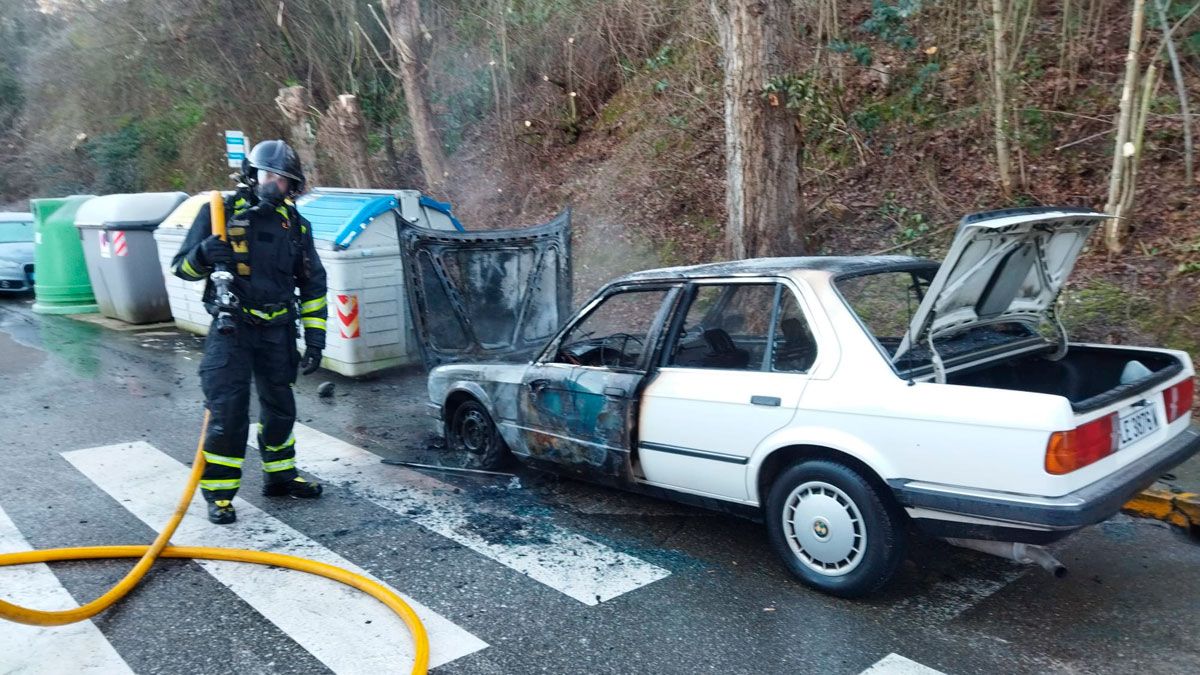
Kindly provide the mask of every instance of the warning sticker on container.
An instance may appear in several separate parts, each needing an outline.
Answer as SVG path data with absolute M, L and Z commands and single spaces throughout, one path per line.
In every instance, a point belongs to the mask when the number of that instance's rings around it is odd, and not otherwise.
M 111 232 L 98 230 L 99 250 L 102 258 L 110 258 L 114 256 L 120 257 L 124 257 L 128 255 L 128 248 L 125 233 L 121 231 Z
M 357 295 L 337 294 L 336 299 L 336 308 L 341 338 L 352 339 L 360 337 L 359 314 Z

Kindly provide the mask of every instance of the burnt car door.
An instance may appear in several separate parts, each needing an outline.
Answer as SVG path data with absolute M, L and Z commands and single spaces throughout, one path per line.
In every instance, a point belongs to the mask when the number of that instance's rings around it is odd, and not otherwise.
M 679 285 L 663 284 L 611 288 L 592 301 L 526 371 L 518 395 L 518 423 L 521 428 L 519 445 L 510 449 L 533 463 L 552 465 L 555 469 L 600 482 L 619 483 L 631 481 L 630 451 L 641 388 L 659 347 L 660 337 L 679 294 Z
M 525 361 L 545 345 L 571 313 L 570 209 L 543 225 L 520 229 L 457 232 L 427 229 L 400 222 L 398 228 L 407 299 L 414 332 L 427 367 L 458 361 Z

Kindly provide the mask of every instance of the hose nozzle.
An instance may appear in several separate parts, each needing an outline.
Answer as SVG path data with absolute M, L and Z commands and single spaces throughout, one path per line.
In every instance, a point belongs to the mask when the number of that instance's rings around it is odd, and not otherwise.
M 234 314 L 240 307 L 240 303 L 237 297 L 232 291 L 234 275 L 222 266 L 209 275 L 214 285 L 217 313 L 215 327 L 220 335 L 231 335 L 236 332 L 236 323 L 234 319 Z

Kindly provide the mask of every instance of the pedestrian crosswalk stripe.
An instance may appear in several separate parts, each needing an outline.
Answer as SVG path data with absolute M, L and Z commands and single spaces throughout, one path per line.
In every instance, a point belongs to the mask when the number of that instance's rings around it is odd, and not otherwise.
M 933 669 L 894 653 L 891 653 L 862 672 L 860 675 L 946 675 L 941 671 Z
M 412 661 L 413 649 L 405 627 L 394 614 L 372 598 L 328 579 L 261 566 L 218 561 L 197 561 L 199 565 L 337 674 L 391 672 Z M 138 442 L 66 452 L 62 454 L 72 465 L 147 525 L 157 528 L 169 518 L 189 472 L 185 466 L 147 443 Z M 357 566 L 327 548 L 240 498 L 234 501 L 239 520 L 233 525 L 214 525 L 207 520 L 204 501 L 197 495 L 171 542 L 176 545 L 203 545 L 265 550 L 317 560 L 374 578 Z M 485 642 L 426 607 L 401 594 L 425 623 L 431 646 L 431 666 L 437 666 L 487 647 Z
M 531 519 L 520 522 L 526 529 L 512 532 L 512 513 L 488 512 L 487 505 L 469 504 L 452 496 L 453 487 L 418 472 L 399 467 L 381 466 L 379 456 L 304 425 L 296 424 L 299 468 L 355 494 L 588 605 L 595 605 L 669 576 L 669 571 L 548 522 Z M 497 516 L 503 531 L 494 537 L 479 533 L 488 529 L 477 525 Z
M 925 593 L 901 598 L 884 610 L 888 616 L 912 618 L 917 617 L 926 624 L 943 624 L 951 621 L 1024 575 L 1034 568 L 1011 562 L 1003 562 L 989 557 L 977 557 L 960 566 L 959 573 L 952 578 L 941 579 Z M 983 567 L 983 572 L 976 566 Z
M 0 621 L 0 672 L 8 674 L 35 675 L 57 673 L 74 673 L 101 675 L 134 673 L 92 621 L 88 620 L 62 627 L 38 627 Z M 75 607 L 77 603 L 45 563 L 0 568 L 0 588 L 4 600 L 37 609 L 57 610 Z M 31 548 L 7 514 L 0 508 L 0 552 L 7 553 L 27 550 Z

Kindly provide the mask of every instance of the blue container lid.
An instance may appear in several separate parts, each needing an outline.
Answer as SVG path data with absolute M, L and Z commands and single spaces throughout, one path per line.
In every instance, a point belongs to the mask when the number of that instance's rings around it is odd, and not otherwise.
M 447 216 L 457 231 L 462 232 L 467 231 L 451 212 L 451 204 L 447 202 L 441 202 L 433 199 L 425 195 L 421 195 L 418 200 L 420 205 L 439 211 Z
M 314 238 L 331 242 L 339 248 L 346 248 L 364 231 L 374 217 L 399 207 L 396 197 L 378 194 L 330 193 L 311 193 L 299 199 L 296 205 L 299 213 L 312 224 Z

